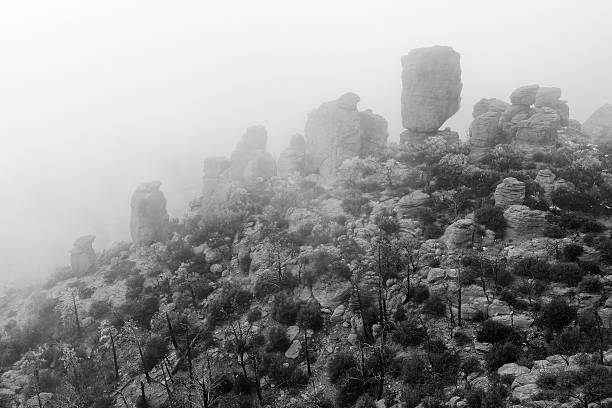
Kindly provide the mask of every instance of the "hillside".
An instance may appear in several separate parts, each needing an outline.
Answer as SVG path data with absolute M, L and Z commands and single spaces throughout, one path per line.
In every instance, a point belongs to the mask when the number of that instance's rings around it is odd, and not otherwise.
M 370 110 L 359 110 L 360 96 L 350 92 L 309 112 L 303 135 L 294 135 L 277 161 L 266 151 L 267 131 L 261 124 L 248 128 L 229 157 L 204 158 L 202 196 L 189 203 L 189 211 L 180 219 L 169 219 L 161 181 L 140 184 L 131 198 L 131 243 L 121 243 L 98 254 L 92 248 L 95 236 L 78 237 L 70 253 L 70 266 L 59 270 L 42 286 L 11 291 L 0 299 L 0 407 L 351 407 L 373 407 L 612 407 L 612 158 L 612 108 L 606 104 L 582 124 L 570 118 L 570 109 L 559 88 L 530 85 L 517 88 L 506 101 L 484 98 L 475 105 L 469 139 L 462 141 L 456 131 L 440 128 L 459 108 L 462 86 L 459 54 L 449 47 L 416 48 L 402 59 L 402 118 L 405 129 L 398 144 L 388 142 L 387 120 Z

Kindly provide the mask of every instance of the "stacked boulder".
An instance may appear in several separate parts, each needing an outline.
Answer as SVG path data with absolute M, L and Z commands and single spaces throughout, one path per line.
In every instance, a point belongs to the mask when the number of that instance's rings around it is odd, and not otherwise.
M 290 144 L 280 155 L 277 162 L 278 175 L 281 177 L 286 177 L 294 173 L 302 174 L 304 171 L 305 163 L 306 143 L 304 138 L 301 134 L 296 134 L 291 137 Z
M 305 130 L 306 144 L 305 148 L 306 166 L 307 173 L 317 173 L 327 179 L 333 176 L 336 170 L 346 158 L 376 156 L 384 149 L 388 137 L 387 122 L 384 118 L 369 111 L 359 112 L 356 105 L 360 100 L 359 96 L 353 93 L 348 93 L 333 101 L 324 103 L 308 115 Z
M 130 231 L 134 245 L 149 245 L 156 242 L 163 242 L 168 238 L 169 216 L 166 210 L 166 200 L 164 195 L 160 190 L 161 182 L 157 181 L 153 181 L 140 185 L 133 194 L 131 200 L 131 208 Z
M 261 179 L 268 179 L 276 175 L 276 163 L 271 154 L 266 151 L 267 139 L 267 132 L 265 127 L 257 125 L 249 127 L 237 145 L 231 156 L 230 176 L 232 180 L 241 182 L 250 183 L 255 182 Z
M 460 104 L 460 96 L 462 88 L 460 61 L 460 54 L 445 45 L 414 49 L 402 58 L 402 83 L 403 87 L 401 100 L 402 104 L 402 123 L 406 130 L 400 135 L 401 143 L 419 144 L 429 137 L 435 135 L 443 124 L 458 111 Z M 456 133 L 448 133 L 453 138 Z
M 496 144 L 500 130 L 499 125 L 501 113 L 497 111 L 490 111 L 488 110 L 482 113 L 480 109 L 475 106 L 474 109 L 474 113 L 480 113 L 472 122 L 469 129 L 469 134 L 470 152 L 469 157 L 470 161 L 475 163 L 484 159 Z
M 512 205 L 504 211 L 504 217 L 507 223 L 506 236 L 507 239 L 515 241 L 522 240 L 527 240 L 543 236 L 544 230 L 548 225 L 546 218 L 546 211 L 533 210 L 524 205 Z
M 479 244 L 482 240 L 482 235 L 478 225 L 471 219 L 461 219 L 456 221 L 447 227 L 443 235 L 440 239 L 446 246 L 449 249 L 458 249 L 471 248 L 474 246 Z
M 582 126 L 582 132 L 589 136 L 590 142 L 597 145 L 609 147 L 612 146 L 612 105 L 608 104 L 605 104 L 597 110 L 586 120 Z
M 540 186 L 543 190 L 545 199 L 550 203 L 552 191 L 554 192 L 556 175 L 549 169 L 542 169 L 538 171 L 535 180 Z
M 96 237 L 93 235 L 86 235 L 76 239 L 70 252 L 70 263 L 73 273 L 78 276 L 84 275 L 90 272 L 96 264 L 96 255 L 92 245 Z
M 525 196 L 525 183 L 522 182 L 512 177 L 507 177 L 496 187 L 494 194 L 495 205 L 505 209 L 513 205 L 519 205 L 523 204 Z

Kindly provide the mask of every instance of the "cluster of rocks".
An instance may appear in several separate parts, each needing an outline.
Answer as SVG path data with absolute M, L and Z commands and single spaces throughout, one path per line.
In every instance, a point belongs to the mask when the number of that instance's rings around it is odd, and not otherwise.
M 537 85 L 527 85 L 516 89 L 510 96 L 511 105 L 495 98 L 489 99 L 482 99 L 475 104 L 473 111 L 474 120 L 470 127 L 470 142 L 471 148 L 470 159 L 475 162 L 483 159 L 495 145 L 501 142 L 509 142 L 515 150 L 523 154 L 528 158 L 539 152 L 548 153 L 554 149 L 558 139 L 557 133 L 561 128 L 570 125 L 569 108 L 566 101 L 561 100 L 561 89 L 554 87 L 541 87 Z
M 544 231 L 548 224 L 545 211 L 533 210 L 524 205 L 510 205 L 504 212 L 504 217 L 507 223 L 506 236 L 507 239 L 515 241 L 520 240 L 528 240 L 534 238 L 544 236 Z
M 305 146 L 306 172 L 319 174 L 324 178 L 328 178 L 334 175 L 336 169 L 341 165 L 344 160 L 355 157 L 378 156 L 384 149 L 388 137 L 387 122 L 382 116 L 374 114 L 371 110 L 360 112 L 357 108 L 357 104 L 360 100 L 359 96 L 353 93 L 348 93 L 341 96 L 336 100 L 324 103 L 308 115 L 305 127 Z
M 513 205 L 522 205 L 525 197 L 525 183 L 522 182 L 512 177 L 507 177 L 496 187 L 494 194 L 495 205 L 505 209 Z
M 444 46 L 433 46 L 435 47 L 418 48 L 411 51 L 401 59 L 402 65 L 402 122 L 406 131 L 401 134 L 400 141 L 412 144 L 420 144 L 427 138 L 435 135 L 443 124 L 459 110 L 462 85 L 461 78 L 460 55 L 450 47 Z M 458 141 L 458 135 L 454 132 L 448 135 L 452 138 L 456 135 Z

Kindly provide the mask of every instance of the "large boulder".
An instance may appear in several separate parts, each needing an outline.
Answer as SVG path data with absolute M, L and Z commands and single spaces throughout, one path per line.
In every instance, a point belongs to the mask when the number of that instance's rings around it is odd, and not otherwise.
M 249 127 L 237 145 L 231 156 L 231 165 L 230 172 L 232 180 L 243 182 L 246 181 L 252 181 L 258 177 L 267 178 L 276 175 L 276 163 L 272 156 L 266 152 L 267 138 L 267 132 L 264 126 L 257 125 Z
M 348 93 L 333 101 L 324 103 L 308 115 L 305 127 L 306 149 L 306 168 L 308 173 L 317 173 L 326 178 L 332 177 L 344 160 L 355 157 L 377 156 L 385 145 L 388 136 L 386 120 L 370 111 L 361 112 L 357 111 L 357 104 L 360 100 L 359 96 L 353 93 Z
M 594 112 L 582 125 L 582 132 L 589 136 L 592 143 L 602 146 L 608 146 L 612 145 L 612 105 L 608 104 L 605 104 Z
M 533 105 L 536 101 L 536 96 L 540 85 L 528 85 L 526 86 L 522 86 L 513 91 L 510 96 L 510 100 L 513 105 L 524 105 L 529 106 Z
M 526 206 L 522 205 L 512 205 L 503 212 L 507 223 L 506 238 L 515 241 L 523 241 L 543 236 L 544 230 L 548 224 L 546 217 L 546 212 L 538 210 L 533 210 Z
M 496 187 L 494 194 L 495 205 L 505 209 L 513 205 L 523 203 L 525 196 L 525 183 L 522 182 L 512 177 L 507 177 Z
M 414 49 L 402 58 L 402 81 L 403 87 L 401 100 L 402 104 L 402 125 L 412 133 L 433 134 L 453 115 L 458 111 L 460 104 L 460 94 L 462 89 L 460 59 L 460 55 L 450 47 L 444 46 L 436 46 Z
M 536 107 L 548 107 L 556 109 L 559 104 L 561 95 L 561 89 L 556 87 L 539 87 L 536 94 L 534 103 Z
M 91 271 L 95 265 L 96 261 L 96 255 L 91 243 L 96 239 L 95 235 L 85 235 L 76 239 L 70 252 L 70 263 L 73 273 L 77 275 L 84 275 Z
M 169 216 L 166 210 L 166 200 L 164 195 L 160 190 L 161 182 L 156 181 L 141 184 L 132 195 L 131 202 L 131 208 L 130 231 L 134 244 L 139 245 L 149 245 L 155 242 L 164 242 L 168 237 Z
M 546 107 L 542 108 L 528 119 L 520 122 L 518 125 L 518 130 L 513 142 L 514 148 L 529 159 L 536 153 L 549 153 L 554 150 L 557 142 L 557 132 L 560 128 L 560 117 L 554 110 Z
M 502 113 L 508 108 L 509 104 L 503 101 L 496 98 L 483 98 L 474 105 L 472 115 L 474 119 L 483 114 L 489 112 L 493 112 Z
M 483 159 L 490 151 L 495 144 L 496 139 L 499 132 L 500 112 L 490 111 L 477 116 L 471 123 L 469 133 L 470 152 L 469 157 L 471 162 L 477 162 Z
M 291 174 L 295 173 L 302 174 L 305 166 L 305 161 L 306 143 L 304 138 L 305 137 L 299 134 L 295 134 L 291 138 L 290 144 L 280 155 L 277 162 L 278 175 L 282 177 L 286 177 Z
M 447 227 L 443 235 L 440 239 L 446 246 L 449 249 L 454 249 L 471 248 L 481 242 L 482 235 L 478 225 L 471 219 L 460 219 Z
M 500 123 L 500 128 L 503 134 L 511 138 L 515 136 L 518 129 L 519 125 L 522 121 L 527 120 L 533 113 L 530 107 L 526 105 L 511 105 L 501 114 Z

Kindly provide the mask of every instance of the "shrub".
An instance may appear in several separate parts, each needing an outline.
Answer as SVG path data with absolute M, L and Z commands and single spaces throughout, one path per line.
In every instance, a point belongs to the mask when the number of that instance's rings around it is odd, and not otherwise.
M 578 287 L 581 292 L 592 293 L 599 293 L 603 290 L 604 286 L 602 282 L 596 276 L 592 275 L 585 275 L 579 284 Z
M 508 343 L 497 343 L 499 344 L 494 344 L 493 348 L 486 354 L 485 359 L 487 366 L 489 370 L 494 371 L 503 365 L 509 363 L 516 362 L 520 355 L 520 350 L 514 344 Z
M 416 285 L 411 285 L 409 291 L 409 299 L 414 302 L 419 304 L 422 303 L 429 298 L 429 290 L 427 286 L 422 284 L 418 284 Z
M 126 278 L 125 284 L 127 289 L 125 295 L 126 299 L 136 299 L 142 292 L 144 288 L 145 277 L 141 273 L 136 273 L 131 275 L 127 280 Z
M 276 295 L 273 303 L 271 313 L 273 319 L 280 323 L 287 325 L 291 325 L 295 324 L 297 317 L 299 309 L 299 305 L 292 297 L 282 293 Z
M 298 326 L 306 330 L 311 330 L 316 331 L 320 330 L 323 326 L 323 318 L 320 311 L 321 307 L 319 303 L 315 301 L 300 304 L 296 319 Z
M 574 190 L 567 190 L 562 188 L 553 191 L 551 194 L 551 200 L 554 204 L 563 209 L 572 211 L 576 211 L 599 212 L 600 206 L 597 200 L 591 195 L 585 192 Z
M 422 327 L 417 321 L 413 320 L 406 320 L 397 325 L 396 330 L 392 331 L 391 336 L 392 340 L 397 343 L 405 347 L 412 346 L 416 346 L 420 344 L 424 341 L 426 334 L 425 328 Z
M 515 263 L 513 269 L 514 273 L 518 276 L 528 277 L 532 277 L 536 279 L 547 280 L 551 278 L 550 265 L 546 261 L 535 259 L 537 258 L 524 258 Z
M 433 316 L 441 317 L 445 315 L 446 310 L 446 306 L 444 302 L 436 295 L 435 295 L 428 298 L 425 302 L 423 306 L 423 313 Z
M 575 263 L 567 262 L 562 262 L 551 265 L 551 279 L 557 282 L 564 283 L 568 285 L 573 286 L 579 283 L 582 278 L 585 274 L 583 270 Z
M 495 343 L 509 342 L 510 343 L 517 343 L 520 341 L 521 337 L 520 333 L 513 328 L 502 323 L 492 320 L 485 320 L 477 333 L 476 339 L 480 342 Z
M 327 366 L 327 371 L 329 379 L 332 384 L 336 384 L 341 377 L 346 373 L 348 369 L 352 368 L 357 366 L 357 363 L 353 355 L 345 352 L 340 352 L 335 354 L 331 357 Z
M 143 352 L 143 360 L 144 368 L 147 372 L 154 368 L 163 358 L 167 354 L 168 350 L 167 342 L 160 336 L 154 335 L 147 342 Z
M 544 230 L 544 235 L 549 238 L 565 238 L 567 235 L 567 231 L 558 225 L 556 224 L 549 224 Z
M 252 296 L 251 292 L 236 285 L 229 285 L 224 288 L 217 298 L 212 301 L 209 307 L 209 313 L 208 318 L 211 325 L 217 325 L 229 317 L 235 314 L 241 314 L 247 311 L 252 301 Z
M 151 319 L 158 310 L 159 308 L 159 297 L 152 295 L 146 295 L 137 300 L 128 300 L 121 308 L 122 314 L 128 318 L 131 318 L 144 328 L 149 329 L 151 328 Z
M 354 406 L 354 408 L 377 408 L 377 406 L 375 402 L 370 395 L 366 394 L 365 394 L 360 397 L 359 398 Z
M 477 223 L 485 225 L 486 228 L 491 230 L 495 232 L 498 237 L 502 237 L 505 229 L 507 225 L 503 214 L 503 210 L 499 207 L 483 207 L 476 210 L 474 214 L 474 218 Z
M 98 320 L 110 313 L 112 308 L 111 303 L 107 300 L 99 300 L 91 303 L 90 310 L 89 308 L 89 313 L 91 317 Z
M 290 345 L 290 341 L 286 333 L 286 328 L 279 326 L 272 326 L 267 333 L 267 343 L 265 348 L 267 352 L 277 351 L 282 352 L 286 351 Z
M 564 327 L 573 321 L 577 315 L 575 308 L 571 307 L 562 297 L 556 297 L 541 308 L 539 316 L 536 321 L 538 325 L 546 328 L 558 333 L 562 331 Z
M 563 255 L 565 260 L 569 262 L 575 262 L 579 256 L 583 254 L 584 250 L 582 246 L 577 244 L 567 244 L 563 249 Z
M 585 274 L 599 275 L 603 274 L 598 264 L 594 262 L 582 262 L 581 261 L 580 266 L 583 270 Z

